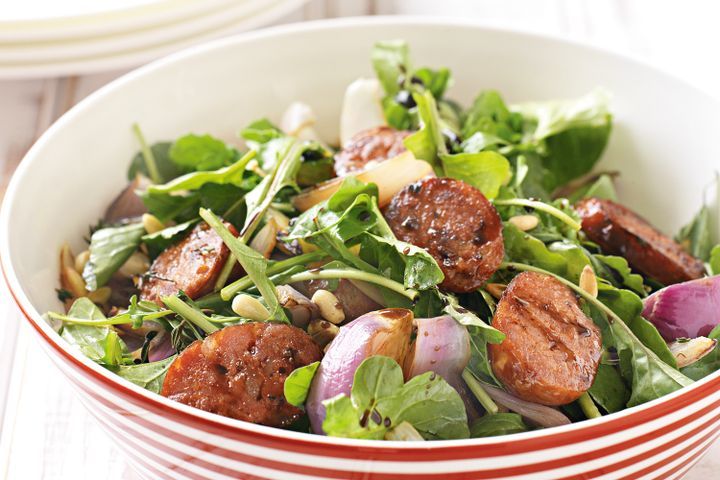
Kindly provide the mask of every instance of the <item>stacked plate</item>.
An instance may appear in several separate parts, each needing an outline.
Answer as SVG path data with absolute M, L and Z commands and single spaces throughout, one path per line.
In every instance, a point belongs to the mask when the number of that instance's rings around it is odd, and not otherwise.
M 308 0 L 22 0 L 15 2 L 7 2 L 0 16 L 0 78 L 21 78 L 75 75 L 132 67 L 179 49 L 211 38 L 267 25 L 292 15 Z

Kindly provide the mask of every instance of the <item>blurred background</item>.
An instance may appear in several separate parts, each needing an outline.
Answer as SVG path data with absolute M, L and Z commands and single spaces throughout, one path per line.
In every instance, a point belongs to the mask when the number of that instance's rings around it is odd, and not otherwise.
M 84 97 L 131 69 L 173 52 L 215 38 L 273 25 L 347 16 L 410 14 L 474 19 L 488 25 L 546 33 L 638 56 L 720 97 L 720 64 L 716 50 L 720 42 L 720 2 L 705 0 L 6 0 L 0 3 L 0 203 L 8 180 L 29 147 L 55 120 Z M 4 291 L 0 289 L 0 414 L 0 479 L 133 479 L 113 445 L 102 434 L 42 355 L 28 355 L 29 349 L 35 348 Z M 686 477 L 691 480 L 716 478 L 720 465 L 720 446 Z M 472 63 L 472 45 L 447 45 L 447 49 L 463 49 Z M 658 98 L 658 114 L 662 114 L 663 104 L 673 99 Z

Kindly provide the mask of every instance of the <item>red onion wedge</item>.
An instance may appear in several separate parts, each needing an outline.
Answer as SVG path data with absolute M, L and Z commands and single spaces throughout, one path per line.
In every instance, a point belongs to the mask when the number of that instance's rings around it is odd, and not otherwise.
M 499 388 L 483 384 L 483 388 L 490 397 L 498 404 L 522 416 L 530 422 L 538 426 L 546 428 L 569 424 L 572 422 L 561 412 L 557 409 L 523 400 Z
M 405 361 L 404 370 L 406 380 L 431 370 L 439 375 L 458 391 L 465 404 L 467 413 L 471 420 L 479 416 L 477 409 L 474 404 L 472 393 L 468 389 L 461 376 L 471 357 L 470 337 L 466 328 L 448 315 L 431 318 L 417 318 L 414 323 L 417 327 L 417 337 Z
M 341 394 L 350 395 L 355 372 L 364 359 L 374 355 L 383 355 L 393 359 L 402 365 L 407 354 L 412 327 L 413 316 L 411 310 L 392 308 L 368 313 L 341 327 L 339 333 L 330 345 L 314 377 L 306 403 L 306 410 L 314 433 L 323 434 L 322 425 L 325 415 L 323 401 Z
M 720 323 L 720 275 L 699 279 L 668 286 L 654 293 L 644 300 L 643 317 L 655 325 L 665 340 L 669 342 L 681 338 L 694 338 L 708 335 L 712 329 Z

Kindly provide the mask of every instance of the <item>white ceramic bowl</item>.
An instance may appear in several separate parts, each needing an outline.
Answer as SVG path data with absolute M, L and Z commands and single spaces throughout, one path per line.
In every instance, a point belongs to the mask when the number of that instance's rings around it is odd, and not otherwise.
M 3 271 L 15 299 L 39 335 L 39 340 L 78 391 L 82 399 L 144 478 L 514 478 L 680 478 L 720 433 L 720 373 L 661 399 L 614 415 L 573 425 L 498 438 L 440 442 L 410 443 L 354 441 L 299 434 L 224 418 L 174 403 L 127 383 L 69 349 L 39 318 L 42 311 L 60 308 L 56 298 L 58 246 L 67 239 L 77 251 L 83 244 L 82 236 L 124 184 L 128 161 L 138 148 L 129 126 L 139 121 L 149 140 L 171 139 L 187 132 L 210 132 L 229 139 L 247 122 L 266 115 L 275 120 L 289 102 L 300 99 L 314 106 L 319 118 L 319 130 L 328 140 L 336 137 L 340 102 L 345 86 L 360 75 L 371 75 L 369 52 L 376 39 L 407 38 L 417 64 L 451 67 L 456 81 L 449 95 L 467 104 L 480 89 L 498 88 L 510 102 L 578 96 L 600 85 L 614 93 L 615 129 L 601 168 L 621 169 L 620 189 L 623 200 L 665 230 L 673 231 L 695 212 L 720 157 L 720 104 L 671 76 L 626 57 L 546 37 L 491 29 L 464 22 L 392 18 L 339 20 L 282 27 L 219 41 L 175 55 L 127 75 L 88 98 L 62 118 L 31 149 L 10 184 L 0 219 L 0 249 Z

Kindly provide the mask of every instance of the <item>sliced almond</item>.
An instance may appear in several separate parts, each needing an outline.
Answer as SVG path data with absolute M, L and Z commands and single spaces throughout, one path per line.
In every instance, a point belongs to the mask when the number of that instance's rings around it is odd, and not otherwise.
M 595 298 L 597 298 L 598 294 L 598 285 L 596 276 L 594 271 L 590 265 L 586 265 L 581 273 L 580 278 L 579 284 L 580 288 Z
M 537 227 L 539 223 L 538 217 L 534 215 L 518 215 L 510 218 L 508 222 L 512 224 L 522 231 L 529 231 Z
M 327 345 L 336 337 L 339 332 L 339 327 L 325 320 L 317 319 L 310 322 L 308 326 L 308 333 L 319 346 L 324 348 Z
M 75 270 L 74 266 L 70 266 L 64 267 L 61 273 L 61 283 L 63 288 L 71 293 L 75 299 L 87 295 L 86 285 L 84 280 L 80 274 Z
M 667 344 L 676 359 L 679 369 L 696 362 L 713 351 L 717 344 L 717 340 L 711 339 L 704 337 L 698 337 L 693 339 L 676 341 Z
M 77 272 L 82 274 L 85 266 L 89 260 L 90 256 L 89 250 L 85 250 L 77 255 L 74 260 L 74 267 Z

